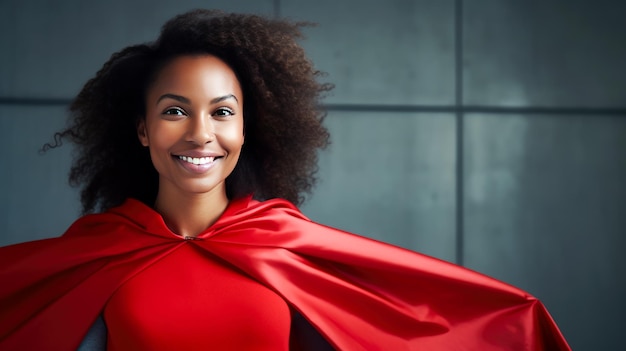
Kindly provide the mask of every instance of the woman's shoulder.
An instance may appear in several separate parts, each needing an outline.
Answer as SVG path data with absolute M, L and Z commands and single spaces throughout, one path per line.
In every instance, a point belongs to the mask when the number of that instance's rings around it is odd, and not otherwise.
M 90 233 L 97 229 L 116 228 L 120 226 L 145 227 L 145 224 L 157 218 L 161 218 L 159 214 L 147 205 L 138 200 L 129 198 L 120 205 L 109 209 L 103 212 L 87 214 L 80 217 L 74 221 L 63 235 L 63 237 L 72 237 Z

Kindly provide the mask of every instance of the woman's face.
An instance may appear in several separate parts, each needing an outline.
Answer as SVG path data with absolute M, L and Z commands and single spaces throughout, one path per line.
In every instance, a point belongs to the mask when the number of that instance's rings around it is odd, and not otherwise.
M 242 90 L 235 74 L 225 62 L 211 55 L 200 55 L 196 56 L 182 56 L 174 59 L 161 69 L 155 81 L 148 89 L 146 100 L 146 117 L 138 126 L 138 133 L 141 143 L 149 148 L 152 161 L 159 175 L 159 192 L 198 194 L 213 192 L 225 192 L 225 180 L 231 173 L 237 164 L 244 141 L 243 120 L 243 99 Z

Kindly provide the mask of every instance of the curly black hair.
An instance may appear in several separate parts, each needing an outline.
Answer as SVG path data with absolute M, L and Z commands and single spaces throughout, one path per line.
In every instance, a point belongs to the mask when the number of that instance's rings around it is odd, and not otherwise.
M 158 175 L 151 162 L 148 149 L 141 145 L 137 136 L 137 124 L 145 115 L 145 94 L 161 68 L 174 58 L 185 55 L 209 54 L 218 57 L 230 65 L 240 81 L 244 96 L 244 124 L 246 139 L 238 164 L 226 181 L 227 196 L 231 199 L 251 194 L 258 200 L 280 197 L 299 205 L 315 184 L 317 167 L 317 151 L 330 143 L 328 131 L 322 123 L 326 113 L 319 108 L 321 98 L 333 85 L 317 82 L 323 74 L 314 68 L 297 41 L 302 38 L 301 27 L 309 24 L 267 18 L 255 15 L 232 14 L 208 10 L 195 10 L 173 17 L 163 26 L 160 36 L 155 42 L 127 47 L 110 58 L 91 80 L 87 82 L 70 106 L 70 122 L 67 128 L 55 134 L 55 145 L 45 144 L 44 149 L 59 146 L 65 138 L 76 144 L 76 152 L 69 176 L 70 185 L 82 187 L 81 198 L 83 213 L 102 211 L 120 204 L 130 196 L 152 206 L 157 196 Z

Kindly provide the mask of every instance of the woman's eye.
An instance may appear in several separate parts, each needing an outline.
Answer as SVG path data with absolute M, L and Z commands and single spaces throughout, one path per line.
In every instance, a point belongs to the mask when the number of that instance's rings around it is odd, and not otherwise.
M 166 115 L 180 116 L 184 116 L 186 115 L 184 111 L 182 109 L 178 108 L 170 108 L 162 112 Z
M 234 113 L 231 109 L 225 108 L 220 108 L 216 110 L 214 114 L 215 116 L 219 116 L 221 117 L 234 115 Z

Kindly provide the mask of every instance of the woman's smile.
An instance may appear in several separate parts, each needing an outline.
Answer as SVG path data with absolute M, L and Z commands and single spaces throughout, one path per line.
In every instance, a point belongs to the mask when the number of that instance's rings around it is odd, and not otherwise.
M 190 172 L 195 173 L 201 174 L 209 171 L 222 157 L 220 156 L 195 156 L 173 155 L 174 159 L 185 169 Z

